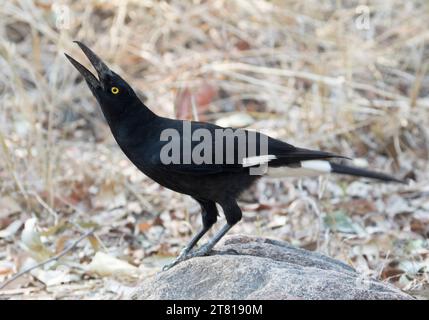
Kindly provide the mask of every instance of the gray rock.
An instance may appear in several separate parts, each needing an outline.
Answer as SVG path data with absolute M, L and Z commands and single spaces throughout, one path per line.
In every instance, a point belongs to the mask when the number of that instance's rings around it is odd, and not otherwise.
M 212 256 L 194 258 L 179 264 L 173 268 L 143 281 L 132 295 L 132 299 L 411 299 L 413 298 L 388 284 L 362 277 L 353 268 L 346 264 L 318 253 L 294 247 L 284 242 L 262 238 L 243 236 L 229 236 Z

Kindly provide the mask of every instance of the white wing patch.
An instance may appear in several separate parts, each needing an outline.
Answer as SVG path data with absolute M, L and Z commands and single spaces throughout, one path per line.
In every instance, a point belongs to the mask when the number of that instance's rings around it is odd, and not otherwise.
M 260 156 L 254 156 L 246 158 L 243 158 L 242 165 L 244 167 L 256 166 L 257 165 L 265 164 L 272 160 L 276 159 L 278 158 L 274 155 L 262 155 Z

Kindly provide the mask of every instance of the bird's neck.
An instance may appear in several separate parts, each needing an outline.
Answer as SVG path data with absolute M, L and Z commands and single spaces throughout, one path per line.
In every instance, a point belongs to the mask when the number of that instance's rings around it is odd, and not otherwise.
M 126 110 L 124 116 L 127 118 L 133 117 L 137 117 L 140 121 L 147 122 L 151 121 L 156 118 L 158 117 L 155 113 L 150 110 L 140 99 L 137 99 L 131 106 L 130 108 Z
M 140 99 L 136 98 L 132 102 L 128 103 L 125 107 L 119 107 L 115 105 L 112 106 L 108 105 L 107 106 L 100 103 L 101 108 L 105 117 L 109 124 L 114 124 L 112 123 L 126 121 L 133 118 L 138 118 L 142 122 L 151 121 L 158 116 L 148 108 Z
M 107 108 L 102 106 L 102 110 L 106 120 L 112 132 L 116 136 L 119 132 L 123 132 L 125 127 L 130 129 L 137 127 L 143 128 L 158 117 L 155 113 L 150 110 L 145 104 L 138 99 L 135 100 L 125 108 L 121 109 L 117 108 Z

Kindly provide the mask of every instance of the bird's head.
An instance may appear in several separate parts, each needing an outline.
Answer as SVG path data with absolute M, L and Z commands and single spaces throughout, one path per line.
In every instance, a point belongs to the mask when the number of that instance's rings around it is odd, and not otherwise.
M 88 86 L 99 103 L 103 111 L 107 118 L 115 118 L 135 108 L 137 104 L 141 104 L 140 100 L 135 93 L 129 84 L 113 71 L 91 50 L 84 44 L 78 41 L 75 41 L 79 46 L 87 57 L 95 69 L 98 75 L 98 79 L 85 67 L 70 56 L 65 54 L 72 64 L 77 69 L 87 82 Z

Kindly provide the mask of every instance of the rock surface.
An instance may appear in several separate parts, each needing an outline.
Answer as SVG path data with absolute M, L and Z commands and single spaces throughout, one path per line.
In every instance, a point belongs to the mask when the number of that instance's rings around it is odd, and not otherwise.
M 214 255 L 191 259 L 181 263 L 166 272 L 162 272 L 151 278 L 144 280 L 132 295 L 131 299 L 412 299 L 412 297 L 389 285 L 375 280 L 362 277 L 351 267 L 344 263 L 315 252 L 309 251 L 294 247 L 284 242 L 269 239 L 235 235 L 227 237 L 223 244 L 218 246 Z

